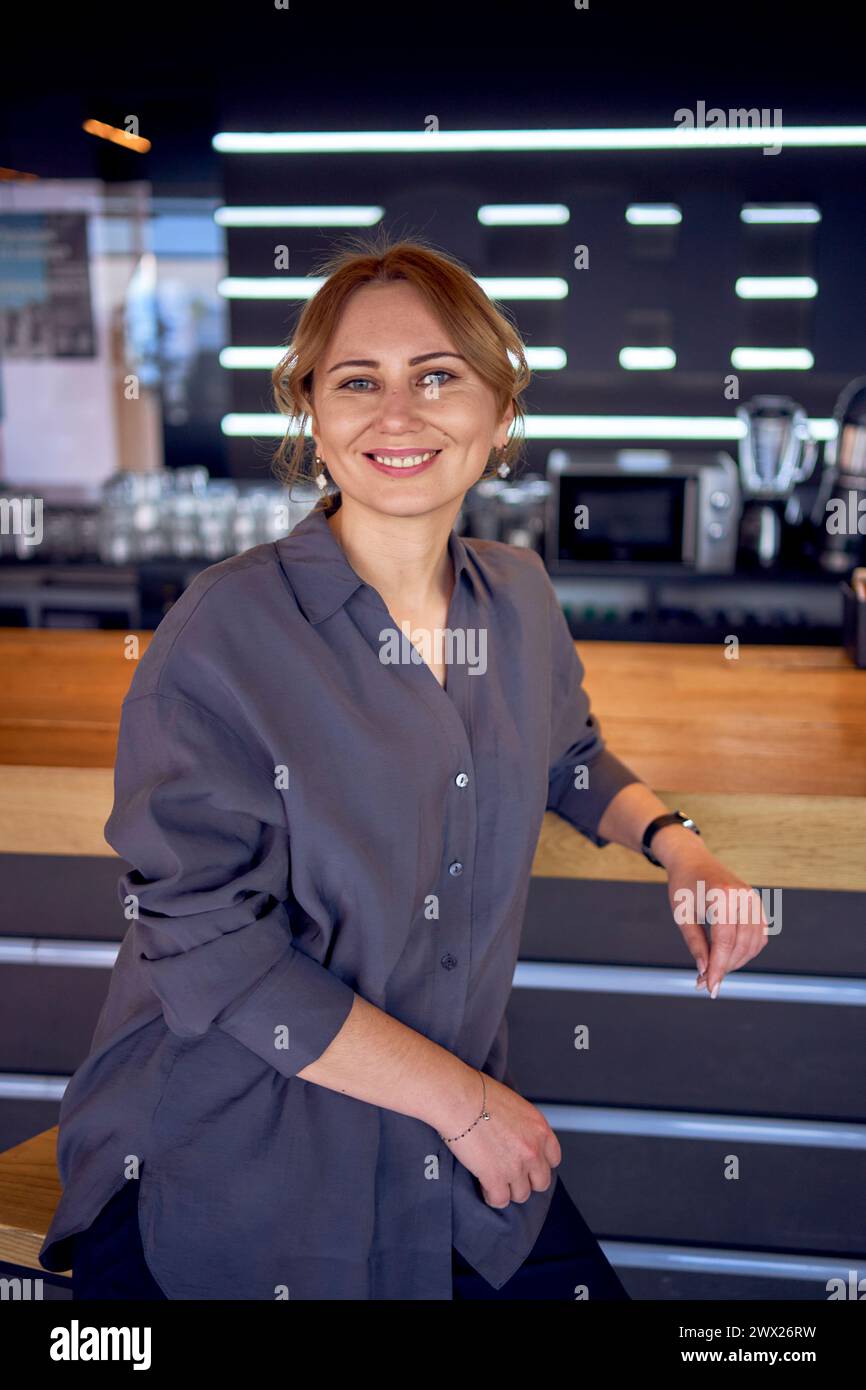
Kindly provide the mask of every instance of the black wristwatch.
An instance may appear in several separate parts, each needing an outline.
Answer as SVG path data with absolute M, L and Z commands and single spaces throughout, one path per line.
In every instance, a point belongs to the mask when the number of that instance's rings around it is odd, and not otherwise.
M 700 831 L 692 819 L 683 815 L 678 809 L 670 813 L 660 815 L 650 822 L 644 831 L 641 848 L 644 855 L 653 865 L 664 868 L 663 864 L 653 855 L 649 847 L 654 834 L 665 825 L 680 823 L 700 837 Z

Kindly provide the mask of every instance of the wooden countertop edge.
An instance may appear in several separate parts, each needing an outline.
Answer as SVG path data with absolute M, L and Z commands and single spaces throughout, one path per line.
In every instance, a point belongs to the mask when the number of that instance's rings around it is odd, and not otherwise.
M 694 817 L 711 851 L 749 884 L 758 887 L 790 887 L 866 891 L 866 797 L 689 791 L 685 788 L 655 790 L 668 807 L 680 806 Z M 102 835 L 113 801 L 113 772 L 108 769 L 5 766 L 0 793 L 0 853 L 115 857 Z M 532 868 L 533 876 L 663 883 L 663 874 L 638 855 L 614 843 L 598 848 L 557 815 L 546 813 Z
M 56 1164 L 56 1146 L 58 1126 L 43 1132 L 0 1154 L 0 1260 L 36 1271 L 39 1276 L 47 1274 L 37 1258 L 62 1191 Z M 71 1277 L 71 1270 L 57 1272 L 62 1276 Z
M 711 852 L 744 881 L 757 888 L 785 887 L 866 892 L 866 799 L 857 797 L 798 796 L 761 794 L 693 793 L 681 790 L 657 790 L 657 794 L 668 807 L 680 807 L 695 819 Z M 532 868 L 533 876 L 666 883 L 664 871 L 653 867 L 642 856 L 614 843 L 598 848 L 558 816 L 547 813 Z

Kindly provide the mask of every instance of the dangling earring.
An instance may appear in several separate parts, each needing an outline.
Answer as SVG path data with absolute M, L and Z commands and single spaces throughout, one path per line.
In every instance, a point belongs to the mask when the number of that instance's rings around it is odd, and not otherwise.
M 503 479 L 511 472 L 510 465 L 504 460 L 504 448 L 499 451 L 500 462 L 496 471 Z
M 327 475 L 324 470 L 324 462 L 317 454 L 315 457 L 315 464 L 322 465 L 319 472 L 315 476 L 315 481 L 321 492 L 324 491 L 327 484 Z

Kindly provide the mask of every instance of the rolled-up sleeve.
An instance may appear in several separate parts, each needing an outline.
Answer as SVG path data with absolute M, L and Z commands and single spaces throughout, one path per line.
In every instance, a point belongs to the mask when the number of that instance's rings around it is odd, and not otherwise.
M 544 573 L 551 647 L 551 697 L 549 785 L 547 809 L 557 813 L 594 844 L 601 848 L 611 842 L 598 834 L 598 825 L 607 806 L 624 786 L 642 780 L 608 749 L 583 684 L 584 670 L 555 590 L 540 559 L 539 564 Z
M 263 750 L 193 703 L 153 692 L 124 701 L 115 767 L 114 806 L 104 830 L 106 841 L 133 866 L 119 879 L 118 892 L 132 923 L 137 957 L 161 1006 L 167 1027 L 181 1037 L 198 1037 L 216 1025 L 282 1073 L 292 1077 L 323 1053 L 347 1018 L 355 997 L 350 985 L 293 943 L 292 918 L 286 904 L 290 893 L 290 842 L 284 804 Z

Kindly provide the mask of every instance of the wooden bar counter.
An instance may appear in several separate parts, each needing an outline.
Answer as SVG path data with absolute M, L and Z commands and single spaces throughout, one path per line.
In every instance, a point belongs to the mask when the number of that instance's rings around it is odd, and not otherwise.
M 586 687 L 608 745 L 672 808 L 680 806 L 696 819 L 710 849 L 746 882 L 759 887 L 866 893 L 866 674 L 853 666 L 842 650 L 820 647 L 742 647 L 734 661 L 718 646 L 586 642 L 577 644 L 586 668 Z M 32 856 L 70 857 L 70 863 L 116 857 L 102 835 L 113 801 L 113 770 L 120 706 L 134 670 L 128 633 L 0 629 L 0 846 L 7 873 L 35 883 Z M 36 1256 L 60 1193 L 54 1155 L 56 1127 L 19 1125 L 16 1135 L 43 1131 L 22 1143 L 9 1138 L 0 1159 L 0 1261 L 42 1274 Z M 661 884 L 664 876 L 639 856 L 613 843 L 600 850 L 557 816 L 547 814 L 537 848 L 532 877 L 548 880 L 581 879 Z M 40 937 L 39 922 L 28 923 L 26 888 L 16 921 L 0 929 L 0 937 Z M 9 1025 L 9 1046 L 40 1027 L 38 1007 L 26 1003 L 17 1023 Z M 703 1103 L 722 1112 L 730 1107 L 723 1067 Z M 859 898 L 847 899 L 848 925 L 844 939 L 854 945 L 859 937 Z M 735 1044 L 744 1026 L 731 1011 L 716 1016 Z M 25 1074 L 52 1070 L 50 1063 L 5 1064 L 5 1070 Z M 814 961 L 825 965 L 820 930 L 811 932 Z M 60 912 L 50 909 L 54 934 L 68 930 Z M 742 1105 L 760 1112 L 768 1102 L 745 1095 Z M 791 1168 L 795 1183 L 811 1183 L 807 1169 Z M 835 1211 L 834 1188 L 817 1220 Z M 46 987 L 67 1000 L 65 987 L 56 981 Z M 53 884 L 66 872 L 52 859 Z M 626 1056 L 617 1075 L 628 1076 L 633 1067 Z M 574 1171 L 582 1171 L 587 1150 L 580 1150 Z M 136 634 L 143 653 L 152 634 Z M 825 1056 L 834 1057 L 835 1036 L 832 1032 Z M 844 1175 L 834 1169 L 833 1182 L 842 1190 Z M 693 1047 L 708 1053 L 698 1032 Z M 843 1026 L 852 1011 L 842 1009 L 838 1016 Z M 857 1108 L 842 1101 L 843 1117 Z M 77 1049 L 86 1033 L 78 1024 Z M 523 1032 L 537 1038 L 535 1024 Z
M 586 669 L 585 683 L 608 745 L 670 806 L 681 805 L 697 820 L 712 851 L 748 881 L 763 885 L 866 890 L 866 673 L 853 666 L 841 648 L 783 646 L 744 646 L 732 661 L 719 646 L 581 642 L 578 647 Z M 128 633 L 9 629 L 0 631 L 0 851 L 39 854 L 113 855 L 101 832 L 112 805 L 112 772 L 120 706 L 134 667 L 126 656 Z M 628 850 L 612 844 L 600 851 L 559 818 L 547 815 L 532 872 L 544 876 L 656 880 L 657 872 Z M 140 633 L 141 652 L 151 634 Z

